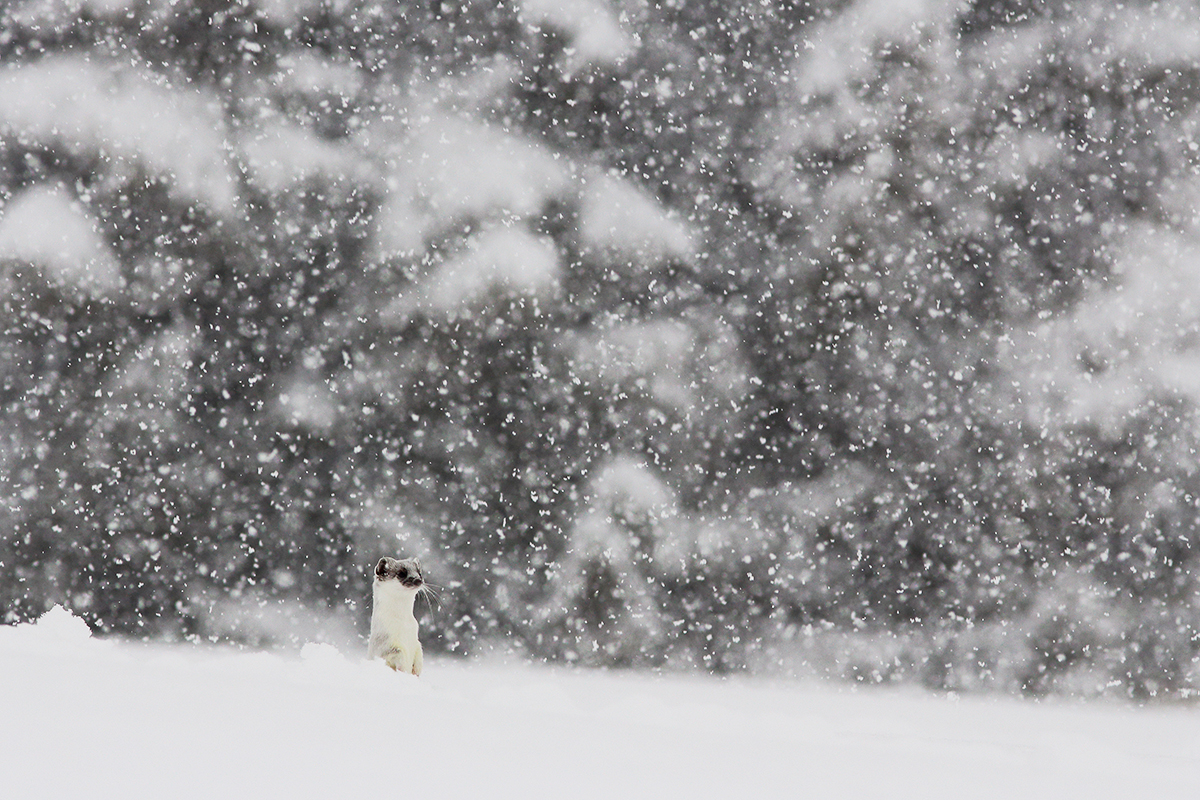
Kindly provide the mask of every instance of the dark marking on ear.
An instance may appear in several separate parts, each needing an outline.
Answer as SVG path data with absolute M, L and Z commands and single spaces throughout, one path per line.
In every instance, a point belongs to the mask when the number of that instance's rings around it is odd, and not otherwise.
M 375 576 L 383 580 L 387 575 L 387 558 L 381 558 L 375 569 Z

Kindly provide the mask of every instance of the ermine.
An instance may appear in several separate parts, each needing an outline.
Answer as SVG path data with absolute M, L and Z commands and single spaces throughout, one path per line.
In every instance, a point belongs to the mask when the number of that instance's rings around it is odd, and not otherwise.
M 414 613 L 415 597 L 425 585 L 419 565 L 415 559 L 397 559 L 386 557 L 380 559 L 374 570 L 372 610 L 368 658 L 383 658 L 387 665 L 400 672 L 421 675 L 423 662 L 422 649 L 418 639 L 418 625 Z

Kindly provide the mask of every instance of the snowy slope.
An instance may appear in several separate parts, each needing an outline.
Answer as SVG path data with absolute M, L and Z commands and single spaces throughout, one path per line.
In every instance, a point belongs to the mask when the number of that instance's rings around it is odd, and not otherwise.
M 432 662 L 423 679 L 401 676 L 325 645 L 310 645 L 294 656 L 170 646 L 122 644 L 91 639 L 83 623 L 58 609 L 35 626 L 0 628 L 0 795 L 6 798 L 341 798 L 345 797 L 532 798 L 1041 798 L 1196 798 L 1200 789 L 1200 710 L 1183 706 L 1150 708 L 951 698 L 879 690 L 857 691 L 821 685 L 574 671 L 490 663 Z

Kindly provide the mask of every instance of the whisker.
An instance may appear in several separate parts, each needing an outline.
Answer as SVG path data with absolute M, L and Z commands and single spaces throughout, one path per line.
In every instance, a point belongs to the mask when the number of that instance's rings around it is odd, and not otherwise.
M 431 613 L 435 613 L 434 601 L 438 602 L 436 610 L 440 612 L 440 599 L 436 591 L 432 588 L 427 583 L 423 583 L 418 592 L 419 595 L 424 596 Z

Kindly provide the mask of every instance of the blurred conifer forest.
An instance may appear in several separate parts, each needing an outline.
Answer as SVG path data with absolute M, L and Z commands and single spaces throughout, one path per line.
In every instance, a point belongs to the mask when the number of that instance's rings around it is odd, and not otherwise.
M 24 621 L 61 602 L 104 633 L 276 645 L 317 630 L 364 628 L 371 563 L 381 555 L 417 555 L 441 590 L 440 606 L 421 613 L 427 649 L 466 655 L 502 645 L 534 657 L 596 665 L 804 672 L 959 689 L 1181 697 L 1200 689 L 1200 174 L 1200 6 L 1193 0 L 747 2 L 603 0 L 340 1 L 11 0 L 0 3 L 0 604 L 5 622 Z

